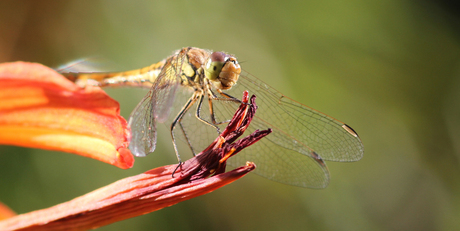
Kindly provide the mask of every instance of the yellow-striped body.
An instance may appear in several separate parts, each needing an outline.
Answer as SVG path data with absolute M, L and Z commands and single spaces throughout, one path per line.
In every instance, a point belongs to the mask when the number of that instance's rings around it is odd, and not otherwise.
M 102 72 L 74 73 L 75 72 L 62 73 L 65 77 L 81 86 L 92 85 L 96 85 L 101 87 L 112 86 L 121 86 L 140 87 L 144 87 L 149 88 L 156 79 L 160 73 L 165 63 L 165 60 L 162 61 L 143 68 L 129 71 L 106 73 Z

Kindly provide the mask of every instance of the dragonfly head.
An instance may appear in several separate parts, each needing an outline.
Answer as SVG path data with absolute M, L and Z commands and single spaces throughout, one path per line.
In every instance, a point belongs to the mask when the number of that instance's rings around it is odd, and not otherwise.
M 213 52 L 210 57 L 205 66 L 205 74 L 208 79 L 212 81 L 216 88 L 224 90 L 230 89 L 237 81 L 241 72 L 241 68 L 237 60 L 234 56 L 221 52 Z

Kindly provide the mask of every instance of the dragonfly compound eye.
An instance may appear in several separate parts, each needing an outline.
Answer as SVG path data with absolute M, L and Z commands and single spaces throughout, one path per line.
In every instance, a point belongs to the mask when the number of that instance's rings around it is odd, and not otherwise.
M 206 77 L 211 80 L 218 89 L 222 89 L 224 90 L 229 89 L 235 84 L 238 79 L 241 69 L 235 57 L 222 52 L 213 52 L 210 57 L 206 65 Z
M 210 58 L 206 64 L 205 69 L 205 73 L 206 77 L 212 81 L 217 81 L 217 79 L 225 63 L 225 58 L 226 60 L 225 54 L 221 52 L 213 52 L 210 57 Z

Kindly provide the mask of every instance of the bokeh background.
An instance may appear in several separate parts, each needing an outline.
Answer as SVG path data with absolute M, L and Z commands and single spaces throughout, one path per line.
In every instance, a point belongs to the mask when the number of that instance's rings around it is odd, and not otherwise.
M 139 68 L 161 60 L 182 47 L 192 46 L 234 53 L 242 62 L 243 68 L 294 99 L 346 122 L 359 133 L 365 147 L 364 159 L 355 163 L 328 163 L 332 178 L 328 188 L 321 190 L 304 189 L 272 182 L 252 174 L 212 193 L 150 214 L 109 225 L 99 230 L 451 230 L 460 229 L 460 43 L 458 5 L 455 1 L 401 0 L 372 1 L 368 0 L 331 1 L 210 1 L 84 1 L 0 1 L 0 63 L 21 60 L 41 63 L 53 67 L 84 57 L 103 57 L 111 61 L 117 70 Z M 0 200 L 20 214 L 61 203 L 122 178 L 162 165 L 176 163 L 168 133 L 162 134 L 157 152 L 145 158 L 137 158 L 133 169 L 124 170 L 80 156 L 0 145 Z M 108 93 L 121 103 L 122 113 L 126 118 L 146 92 L 135 89 L 108 89 Z

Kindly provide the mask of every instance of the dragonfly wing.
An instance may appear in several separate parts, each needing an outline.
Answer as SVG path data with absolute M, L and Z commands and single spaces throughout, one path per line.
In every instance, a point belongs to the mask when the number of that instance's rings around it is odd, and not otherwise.
M 169 116 L 171 112 L 176 93 L 181 80 L 182 68 L 186 60 L 185 53 L 181 53 L 170 57 L 166 62 L 164 67 L 161 72 L 159 76 L 154 83 L 152 87 L 153 94 L 152 95 L 153 109 L 155 110 L 152 111 L 154 115 L 156 120 L 161 123 L 165 122 Z
M 169 117 L 176 93 L 180 82 L 181 68 L 184 63 L 184 59 L 183 55 L 175 55 L 168 58 L 163 68 L 148 93 L 137 106 L 132 113 L 129 120 L 129 126 L 131 129 L 131 134 L 130 149 L 135 156 L 145 156 L 155 150 L 157 134 L 156 125 L 157 122 L 163 123 Z
M 129 148 L 134 155 L 142 157 L 154 151 L 156 146 L 156 139 L 157 135 L 155 118 L 151 112 L 153 111 L 153 107 L 151 99 L 153 93 L 151 89 L 148 93 L 136 107 L 131 114 L 129 120 L 128 125 L 131 130 L 131 137 L 130 141 Z
M 280 135 L 273 135 L 271 139 L 278 145 L 305 155 L 311 155 L 311 153 L 315 153 L 325 160 L 345 162 L 352 161 L 356 161 L 362 158 L 364 150 L 362 143 L 356 132 L 349 126 L 329 116 L 293 100 L 285 96 L 255 77 L 246 73 L 238 81 L 238 89 L 247 89 L 250 93 L 257 95 L 257 104 L 259 108 L 255 116 L 259 126 L 268 126 Z

